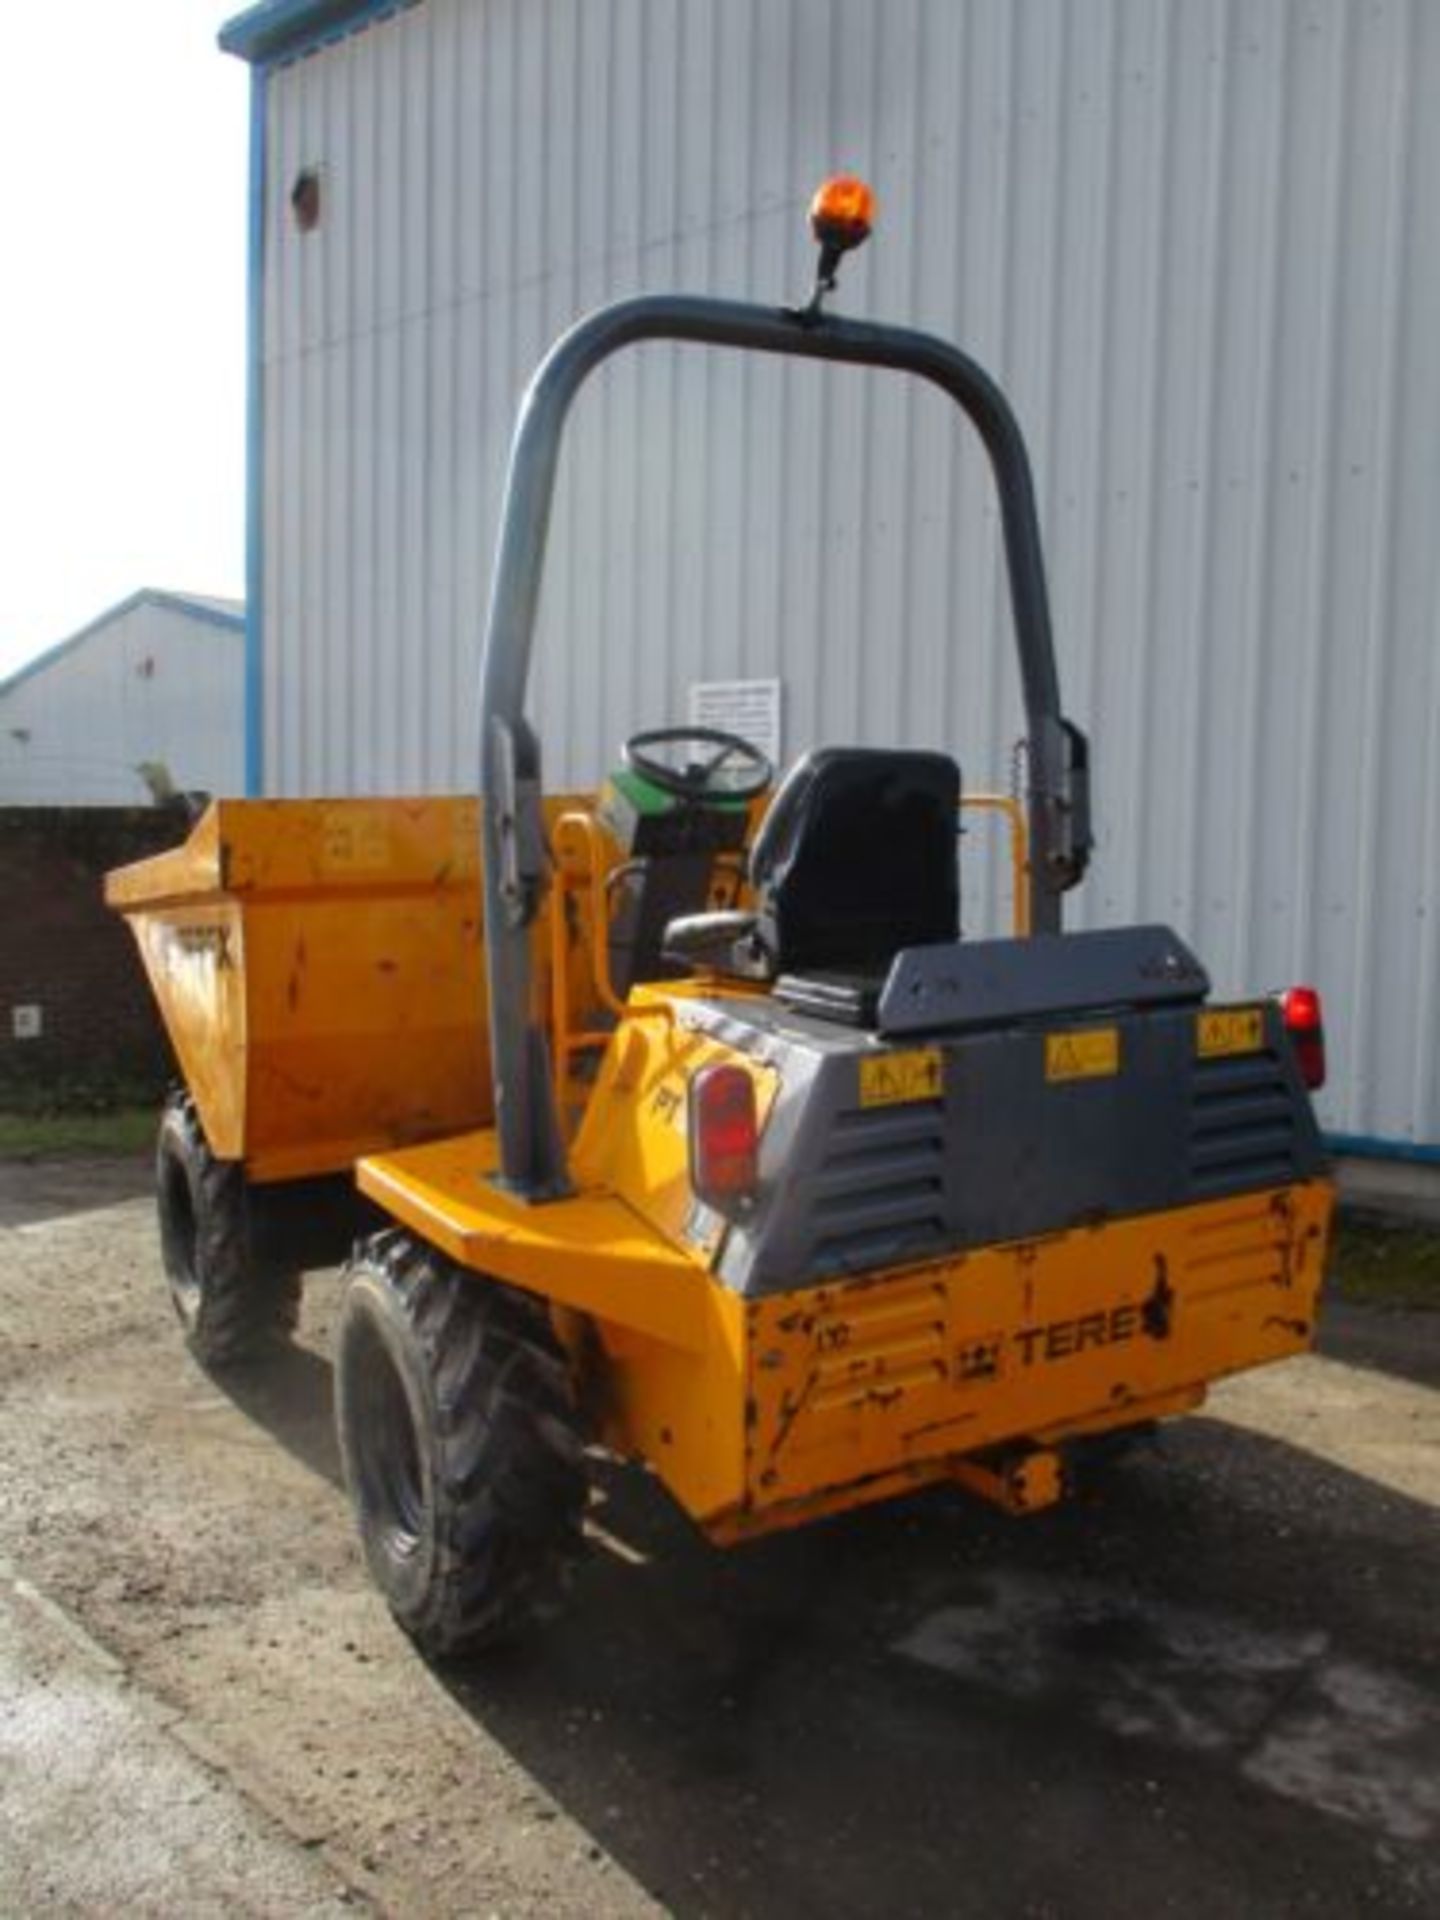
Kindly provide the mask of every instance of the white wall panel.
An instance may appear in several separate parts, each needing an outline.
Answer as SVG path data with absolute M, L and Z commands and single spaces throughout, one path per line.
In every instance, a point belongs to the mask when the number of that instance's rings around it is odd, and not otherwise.
M 164 765 L 176 787 L 232 795 L 244 791 L 244 637 L 238 608 L 219 619 L 207 609 L 197 615 L 178 597 L 139 595 L 19 673 L 0 689 L 0 805 L 147 805 L 151 792 L 137 769 L 146 761 Z
M 813 182 L 841 166 L 865 172 L 880 193 L 879 231 L 841 277 L 846 311 L 919 323 L 957 338 L 1002 378 L 1032 439 L 1067 705 L 1093 735 L 1100 846 L 1073 916 L 1082 925 L 1167 917 L 1195 941 L 1227 991 L 1314 977 L 1332 1010 L 1331 1126 L 1403 1142 L 1440 1143 L 1440 460 L 1440 238 L 1431 189 L 1440 165 L 1440 8 L 1414 0 L 541 0 L 426 0 L 270 74 L 265 322 L 265 762 L 272 792 L 361 791 L 473 784 L 475 675 L 509 430 L 526 377 L 555 333 L 598 301 L 675 286 L 779 300 L 801 292 L 811 262 L 802 215 Z M 789 752 L 824 738 L 949 743 L 974 784 L 1006 784 L 1019 715 L 993 506 L 981 457 L 938 400 L 874 379 L 650 347 L 607 370 L 578 405 L 557 504 L 533 696 L 552 784 L 593 780 L 627 729 L 682 716 L 691 679 L 780 675 Z M 297 234 L 285 198 L 304 165 L 322 168 L 326 206 L 318 232 Z M 979 929 L 1002 915 L 1000 870 L 979 858 L 966 920 Z

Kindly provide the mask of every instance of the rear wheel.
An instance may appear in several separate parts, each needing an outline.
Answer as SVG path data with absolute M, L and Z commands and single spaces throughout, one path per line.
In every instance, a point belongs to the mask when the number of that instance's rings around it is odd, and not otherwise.
M 501 1642 L 557 1608 L 579 1550 L 587 1477 L 569 1370 L 540 1302 L 464 1270 L 398 1229 L 364 1242 L 349 1266 L 337 1337 L 336 1398 L 340 1451 L 369 1569 L 399 1624 L 427 1654 L 447 1655 Z
M 192 1351 L 205 1366 L 216 1368 L 250 1359 L 287 1339 L 297 1324 L 301 1289 L 300 1272 L 258 1258 L 253 1245 L 246 1177 L 239 1162 L 217 1160 L 208 1147 L 192 1098 L 185 1092 L 173 1094 L 162 1111 L 156 1154 L 157 1199 L 162 1257 L 173 1305 Z

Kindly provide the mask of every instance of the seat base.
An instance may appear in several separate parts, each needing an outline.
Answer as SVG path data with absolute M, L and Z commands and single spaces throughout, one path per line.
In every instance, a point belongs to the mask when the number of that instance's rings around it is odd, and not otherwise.
M 877 1025 L 879 1000 L 888 970 L 877 973 L 808 972 L 803 975 L 781 975 L 773 988 L 775 998 L 790 1010 L 855 1028 L 872 1029 Z

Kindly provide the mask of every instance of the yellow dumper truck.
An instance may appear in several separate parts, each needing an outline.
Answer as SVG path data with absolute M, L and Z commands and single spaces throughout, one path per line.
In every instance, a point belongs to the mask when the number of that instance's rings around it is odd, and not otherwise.
M 870 230 L 869 191 L 842 179 L 815 198 L 819 272 L 806 304 L 777 309 L 681 295 L 634 298 L 585 318 L 553 347 L 526 393 L 514 441 L 482 671 L 479 797 L 213 804 L 181 848 L 111 875 L 108 898 L 130 921 L 185 1077 L 160 1123 L 158 1186 L 164 1268 L 190 1346 L 212 1368 L 253 1359 L 294 1329 L 302 1269 L 349 1254 L 335 1353 L 339 1442 L 368 1563 L 398 1620 L 425 1650 L 443 1653 L 500 1639 L 554 1601 L 581 1546 L 591 1447 L 646 1463 L 709 1538 L 724 1545 L 943 1480 L 1022 1512 L 1061 1498 L 1076 1447 L 1196 1408 L 1215 1378 L 1303 1351 L 1311 1343 L 1333 1197 L 1309 1096 L 1325 1071 L 1319 1001 L 1309 988 L 1217 1005 L 1197 956 L 1163 925 L 1065 933 L 1060 909 L 1090 855 L 1087 742 L 1061 709 L 1028 455 L 1005 397 L 975 362 L 942 339 L 828 312 L 839 257 Z M 585 377 L 617 350 L 654 339 L 917 375 L 956 403 L 982 437 L 997 488 L 1025 705 L 1024 795 L 969 794 L 947 753 L 830 746 L 804 754 L 782 780 L 747 740 L 695 727 L 634 735 L 598 793 L 548 795 L 524 698 L 556 464 L 566 412 Z M 968 807 L 1001 811 L 1015 855 L 1016 929 L 1009 938 L 961 939 L 959 827 Z

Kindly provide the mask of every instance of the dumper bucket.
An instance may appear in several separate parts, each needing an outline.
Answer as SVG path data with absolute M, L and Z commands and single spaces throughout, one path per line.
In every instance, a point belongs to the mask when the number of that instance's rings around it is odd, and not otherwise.
M 275 1181 L 348 1169 L 358 1155 L 492 1123 L 493 1113 L 483 962 L 476 800 L 445 798 L 216 802 L 181 847 L 111 873 L 105 898 L 127 918 L 214 1155 L 243 1162 L 252 1181 Z

